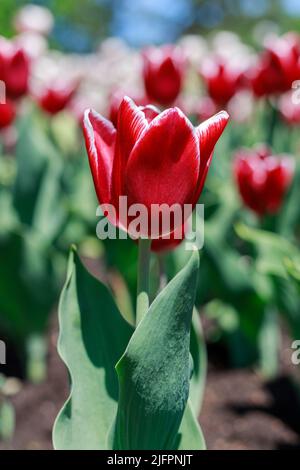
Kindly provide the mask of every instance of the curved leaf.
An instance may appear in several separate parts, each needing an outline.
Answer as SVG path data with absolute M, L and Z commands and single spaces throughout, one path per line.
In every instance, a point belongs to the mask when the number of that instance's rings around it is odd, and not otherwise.
M 186 408 L 179 431 L 178 436 L 179 441 L 177 446 L 178 450 L 205 450 L 206 446 L 203 434 L 193 411 L 192 405 L 189 399 Z
M 190 349 L 190 332 L 197 280 L 199 261 L 198 252 L 194 252 L 187 264 L 156 298 L 150 308 L 133 335 L 123 356 L 116 367 L 119 381 L 120 393 L 118 411 L 115 424 L 113 440 L 114 448 L 119 450 L 162 449 L 175 449 L 178 445 L 178 433 L 186 406 L 189 393 L 190 369 L 191 362 Z
M 70 373 L 72 385 L 70 396 L 57 418 L 54 428 L 53 435 L 54 446 L 58 449 L 105 449 L 106 436 L 116 414 L 118 394 L 118 382 L 114 366 L 125 350 L 133 330 L 131 326 L 125 321 L 119 312 L 108 289 L 86 271 L 75 251 L 71 250 L 67 280 L 61 295 L 59 309 L 60 331 L 58 350 Z
M 200 317 L 198 312 L 195 308 L 194 310 L 191 329 L 190 350 L 193 361 L 193 372 L 190 383 L 190 397 L 191 405 L 195 413 L 196 417 L 199 415 L 202 404 L 206 378 L 207 364 L 207 358 L 206 347 L 201 324 Z

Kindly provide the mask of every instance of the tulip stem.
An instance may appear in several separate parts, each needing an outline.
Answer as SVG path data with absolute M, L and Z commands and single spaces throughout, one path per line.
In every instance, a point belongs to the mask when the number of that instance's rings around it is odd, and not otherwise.
M 149 277 L 150 257 L 151 253 L 150 249 L 151 245 L 151 240 L 147 239 L 140 239 L 139 242 L 138 267 L 137 291 L 136 314 L 136 324 L 137 326 L 147 312 L 149 308 Z
M 158 259 L 159 275 L 159 292 L 161 292 L 166 286 L 168 282 L 166 271 L 166 264 L 165 255 L 163 254 L 158 254 L 157 259 Z
M 278 113 L 277 104 L 273 105 L 270 101 L 269 104 L 270 113 L 269 118 L 269 126 L 268 131 L 267 140 L 268 145 L 272 148 L 274 141 L 275 132 L 278 121 Z

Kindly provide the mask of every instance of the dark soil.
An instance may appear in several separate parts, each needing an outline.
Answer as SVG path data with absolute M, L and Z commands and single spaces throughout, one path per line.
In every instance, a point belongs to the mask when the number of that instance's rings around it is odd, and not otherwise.
M 215 364 L 215 351 L 209 350 L 210 362 L 205 397 L 200 420 L 207 443 L 208 449 L 300 449 L 300 408 L 297 394 L 289 377 L 293 374 L 295 366 L 290 365 L 290 341 L 286 339 L 282 349 L 282 355 L 281 359 L 283 375 L 275 381 L 266 384 L 258 374 L 250 370 L 231 370 L 221 364 Z M 49 341 L 48 376 L 46 381 L 39 385 L 24 383 L 22 389 L 12 400 L 15 406 L 17 419 L 15 436 L 10 443 L 0 443 L 0 449 L 52 449 L 51 430 L 56 416 L 68 394 L 67 372 L 56 351 L 57 331 L 56 321 L 50 330 Z

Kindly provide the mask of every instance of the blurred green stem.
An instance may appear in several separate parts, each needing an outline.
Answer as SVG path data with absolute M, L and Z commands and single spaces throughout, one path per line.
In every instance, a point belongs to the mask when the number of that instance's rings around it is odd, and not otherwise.
M 149 271 L 151 251 L 150 252 L 151 244 L 151 240 L 147 239 L 140 239 L 139 242 L 138 267 L 137 291 L 136 314 L 136 324 L 137 326 L 149 309 Z
M 279 115 L 278 112 L 277 104 L 275 102 L 274 106 L 269 100 L 268 103 L 268 107 L 270 112 L 268 112 L 267 117 L 267 128 L 268 130 L 266 142 L 272 148 L 274 142 L 274 138 L 275 132 L 278 122 Z
M 166 271 L 166 264 L 165 255 L 160 253 L 159 253 L 157 257 L 158 261 L 159 273 L 159 288 L 158 292 L 161 292 L 166 286 L 168 281 Z
M 259 345 L 259 350 L 260 354 L 258 367 L 261 374 L 267 379 L 272 379 L 276 376 L 278 372 L 280 343 L 280 332 L 278 322 L 278 316 L 275 310 L 267 306 L 264 317 L 260 332 L 258 341 Z
M 276 228 L 277 223 L 277 219 L 276 215 L 268 214 L 270 215 L 265 215 L 260 221 L 260 228 L 263 230 L 271 232 L 276 232 L 277 226 Z
M 29 337 L 26 344 L 27 358 L 27 362 L 26 367 L 28 380 L 36 384 L 44 381 L 46 377 L 46 367 L 47 345 L 44 335 L 34 334 Z

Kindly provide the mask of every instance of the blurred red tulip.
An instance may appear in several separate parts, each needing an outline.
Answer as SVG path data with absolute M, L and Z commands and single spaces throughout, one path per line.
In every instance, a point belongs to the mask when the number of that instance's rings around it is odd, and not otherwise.
M 120 105 L 118 117 L 118 126 L 116 130 L 111 122 L 91 110 L 87 110 L 84 119 L 84 132 L 87 151 L 96 191 L 100 204 L 110 203 L 118 211 L 120 196 L 127 196 L 128 208 L 134 204 L 143 204 L 150 215 L 152 205 L 167 204 L 169 208 L 174 204 L 179 204 L 182 208 L 184 204 L 195 205 L 200 196 L 211 160 L 214 148 L 228 121 L 228 113 L 220 112 L 195 129 L 182 112 L 177 108 L 172 108 L 160 113 L 156 108 L 149 106 L 142 108 L 137 107 L 131 99 L 125 97 Z M 117 213 L 117 219 L 111 222 L 125 228 Z
M 242 150 L 237 153 L 234 163 L 234 173 L 241 197 L 246 206 L 254 211 L 260 216 L 276 213 L 280 208 L 282 204 L 284 196 L 291 183 L 294 171 L 294 160 L 289 156 L 273 156 L 267 147 L 263 147 L 257 150 Z
M 149 103 L 149 99 L 145 96 L 138 95 L 137 93 L 126 93 L 121 89 L 117 89 L 112 92 L 109 97 L 109 110 L 108 114 L 109 120 L 113 123 L 115 127 L 117 127 L 118 117 L 118 113 L 120 105 L 125 96 L 130 96 L 137 106 L 145 106 Z
M 218 111 L 217 106 L 214 100 L 207 96 L 202 98 L 201 98 L 197 104 L 196 105 L 193 111 L 193 114 L 196 114 L 197 117 L 199 122 L 201 122 L 207 120 L 207 119 Z
M 49 114 L 54 115 L 62 111 L 69 105 L 77 90 L 79 85 L 78 81 L 73 81 L 75 82 L 62 83 L 47 87 L 43 92 L 36 97 L 37 101 L 42 109 Z
M 16 111 L 15 106 L 12 101 L 8 100 L 7 100 L 5 104 L 0 104 L 0 129 L 3 129 L 10 126 L 14 121 L 16 116 Z
M 290 125 L 296 125 L 300 124 L 300 104 L 295 104 L 293 101 L 292 93 L 286 93 L 280 98 L 279 105 L 279 110 L 282 117 L 285 122 Z
M 289 33 L 281 37 L 273 38 L 267 42 L 264 52 L 260 56 L 256 65 L 249 73 L 249 79 L 254 93 L 257 97 L 268 96 L 285 92 L 291 89 L 293 81 L 299 79 L 300 73 L 299 61 L 300 55 L 300 38 L 295 34 Z
M 219 59 L 207 60 L 200 71 L 200 74 L 204 80 L 206 85 L 208 94 L 219 107 L 223 107 L 227 105 L 230 100 L 242 87 L 244 83 L 244 71 L 239 67 L 234 64 L 227 63 Z
M 0 79 L 6 84 L 6 92 L 9 97 L 16 100 L 28 92 L 28 86 L 30 66 L 30 61 L 24 50 L 12 42 L 7 40 L 4 38 L 0 38 Z
M 173 104 L 178 97 L 182 89 L 186 62 L 185 57 L 179 48 L 169 45 L 167 45 L 160 48 L 149 48 L 144 50 L 143 55 L 144 65 L 143 70 L 143 74 L 145 89 L 150 101 L 154 102 L 161 105 L 166 106 Z

